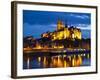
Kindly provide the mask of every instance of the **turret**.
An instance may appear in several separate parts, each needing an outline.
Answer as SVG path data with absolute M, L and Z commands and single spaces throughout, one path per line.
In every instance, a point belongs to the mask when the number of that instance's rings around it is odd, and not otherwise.
M 64 25 L 62 21 L 58 20 L 57 25 L 57 31 L 63 29 L 64 27 Z

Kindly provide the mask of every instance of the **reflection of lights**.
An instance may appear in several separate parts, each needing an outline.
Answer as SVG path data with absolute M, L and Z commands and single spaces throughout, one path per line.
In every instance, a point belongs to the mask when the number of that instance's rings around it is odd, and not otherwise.
M 80 56 L 78 53 L 78 58 Z
M 51 60 L 53 60 L 53 57 L 51 57 Z
M 46 57 L 44 57 L 44 63 L 46 63 Z
M 58 56 L 58 65 L 60 61 L 60 56 Z
M 84 56 L 84 54 L 81 55 Z
M 73 57 L 72 61 L 72 65 L 73 67 L 76 66 L 80 66 L 82 63 L 82 59 L 81 55 L 78 55 L 78 59 L 77 57 Z
M 85 53 L 82 55 L 85 56 Z
M 59 67 L 63 67 L 64 65 L 63 66 L 63 62 L 60 56 L 58 59 L 57 66 Z
M 64 62 L 64 67 L 67 67 L 67 63 L 65 59 Z
M 46 66 L 46 57 L 44 57 L 43 64 L 45 68 Z
M 41 57 L 38 57 L 38 62 L 42 61 L 41 60 Z
M 57 60 L 54 58 L 52 62 L 53 62 L 53 66 L 57 66 Z
M 75 59 L 73 57 L 72 62 L 72 66 L 75 66 L 76 62 L 75 64 Z
M 63 57 L 66 57 L 66 55 L 63 55 Z
M 73 55 L 74 58 L 76 58 L 76 55 Z
M 83 57 L 79 56 L 78 55 L 77 66 L 80 66 L 82 63 L 82 58 Z
M 71 62 L 71 56 L 68 56 L 68 57 Z
M 90 58 L 90 54 L 87 54 L 87 58 L 89 59 Z
M 80 55 L 83 56 L 83 54 Z
M 27 67 L 29 70 L 29 57 L 27 60 Z

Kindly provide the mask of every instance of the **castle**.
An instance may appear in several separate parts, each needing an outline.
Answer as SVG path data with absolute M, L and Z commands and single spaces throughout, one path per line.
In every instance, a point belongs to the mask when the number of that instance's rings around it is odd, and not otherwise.
M 57 25 L 57 27 L 55 31 L 51 32 L 49 32 L 49 31 L 42 34 L 41 33 L 41 38 L 37 39 L 31 38 L 33 37 L 25 38 L 24 41 L 24 50 L 37 49 L 56 49 L 60 48 L 61 49 L 65 48 L 69 49 L 80 48 L 88 49 L 89 50 L 91 48 L 90 43 L 91 45 L 90 39 L 84 39 L 82 38 L 82 34 L 80 29 L 73 26 L 70 26 L 70 27 L 66 25 L 60 20 L 58 20 Z
M 69 27 L 66 25 L 60 20 L 58 20 L 57 25 L 57 29 L 55 31 L 51 32 L 47 32 L 42 34 L 41 37 L 46 38 L 51 38 L 52 41 L 57 40 L 68 39 L 72 40 L 77 39 L 81 39 L 82 38 L 82 34 L 80 29 L 77 28 L 72 26 L 70 27 Z

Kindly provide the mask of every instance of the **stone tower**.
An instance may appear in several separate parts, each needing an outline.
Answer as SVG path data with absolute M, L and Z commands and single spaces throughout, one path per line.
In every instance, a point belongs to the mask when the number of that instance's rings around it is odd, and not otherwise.
M 64 25 L 62 21 L 58 20 L 57 25 L 57 31 L 63 29 L 64 27 Z

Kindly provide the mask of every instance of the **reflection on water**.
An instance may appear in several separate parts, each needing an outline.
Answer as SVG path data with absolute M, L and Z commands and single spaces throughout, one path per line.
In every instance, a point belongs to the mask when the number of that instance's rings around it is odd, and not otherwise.
M 66 67 L 64 68 L 68 67 L 72 67 L 85 66 L 90 66 L 91 61 L 90 63 L 90 61 L 91 57 L 90 59 L 90 55 L 91 54 L 87 53 L 82 54 L 84 53 L 76 55 L 75 54 L 71 55 L 60 54 L 58 55 L 47 55 L 43 56 L 29 55 L 24 55 L 23 60 L 23 69 L 29 69 L 44 68 L 55 68 Z

